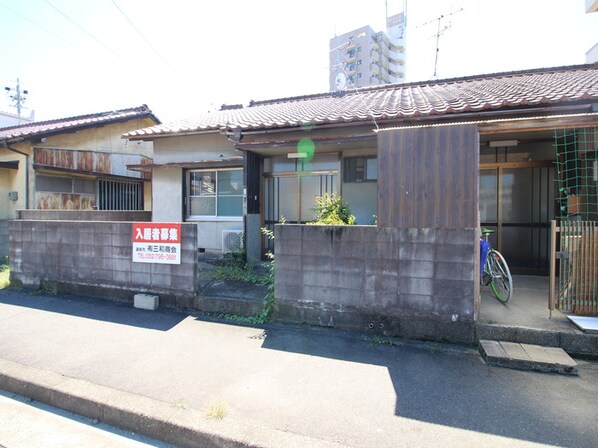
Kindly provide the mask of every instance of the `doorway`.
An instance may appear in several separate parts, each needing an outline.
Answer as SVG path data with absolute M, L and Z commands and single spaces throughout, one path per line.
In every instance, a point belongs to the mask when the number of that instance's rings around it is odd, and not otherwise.
M 284 221 L 290 224 L 303 224 L 314 219 L 313 207 L 315 206 L 315 198 L 326 193 L 331 194 L 337 193 L 338 172 L 327 172 L 325 173 L 311 174 L 273 175 L 264 178 L 264 195 L 265 199 L 264 210 L 264 227 L 273 231 L 274 225 Z M 273 241 L 266 239 L 264 243 L 266 251 L 273 250 Z
M 481 226 L 495 230 L 490 243 L 504 255 L 513 274 L 548 275 L 549 264 L 550 220 L 554 219 L 555 195 L 555 173 L 551 162 L 506 162 L 508 163 L 480 164 L 480 218 Z

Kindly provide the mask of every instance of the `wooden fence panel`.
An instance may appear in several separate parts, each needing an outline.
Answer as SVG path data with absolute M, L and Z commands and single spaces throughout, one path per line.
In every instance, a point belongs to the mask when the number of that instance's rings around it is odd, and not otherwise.
M 560 310 L 579 315 L 598 315 L 598 223 L 593 221 L 562 221 L 557 229 L 560 234 L 560 262 L 558 286 L 558 306 Z
M 407 228 L 473 228 L 478 226 L 478 206 L 479 136 L 476 125 L 457 125 L 425 128 L 408 128 L 379 131 L 378 139 L 378 225 L 384 227 Z

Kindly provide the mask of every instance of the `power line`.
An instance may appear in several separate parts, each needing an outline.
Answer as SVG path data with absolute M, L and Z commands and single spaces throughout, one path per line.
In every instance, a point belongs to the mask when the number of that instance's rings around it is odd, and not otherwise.
M 96 37 L 68 16 L 55 6 L 48 0 L 44 0 L 45 2 L 65 18 L 82 31 L 90 37 L 106 50 L 114 55 L 122 61 L 130 65 L 130 62 L 126 59 L 121 56 L 113 50 L 107 46 L 101 41 Z
M 76 49 L 82 53 L 86 53 L 82 49 L 76 46 L 70 42 L 39 24 L 30 19 L 11 8 L 1 3 L 0 5 L 14 14 L 18 16 L 22 19 L 28 22 L 36 27 L 69 45 Z
M 167 60 L 162 56 L 145 36 L 139 29 L 118 5 L 115 0 L 111 0 L 113 4 L 125 19 L 138 34 L 149 47 L 162 61 L 169 69 L 179 77 L 183 78 L 181 74 L 175 70 Z

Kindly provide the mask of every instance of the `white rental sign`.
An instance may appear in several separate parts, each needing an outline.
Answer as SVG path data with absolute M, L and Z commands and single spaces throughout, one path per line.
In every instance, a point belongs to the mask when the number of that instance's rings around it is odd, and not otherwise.
M 132 234 L 133 251 L 132 258 L 133 262 L 171 264 L 181 264 L 181 227 L 180 223 L 167 223 L 145 222 L 143 223 L 133 223 Z

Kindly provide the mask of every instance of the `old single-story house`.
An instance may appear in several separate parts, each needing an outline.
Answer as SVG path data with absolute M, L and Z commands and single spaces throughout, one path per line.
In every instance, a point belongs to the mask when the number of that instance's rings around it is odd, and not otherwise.
M 124 132 L 161 123 L 146 105 L 138 107 L 0 128 L 0 255 L 7 254 L 8 221 L 17 217 L 17 210 L 26 209 L 51 210 L 151 210 L 151 174 L 128 170 L 127 164 L 149 164 L 153 153 L 152 144 L 141 142 L 132 143 L 119 138 Z
M 548 265 L 549 222 L 556 217 L 595 210 L 595 206 L 585 201 L 585 210 L 571 208 L 571 197 L 583 194 L 590 198 L 596 187 L 592 175 L 586 186 L 564 178 L 571 164 L 596 171 L 596 127 L 598 123 L 598 66 L 594 64 L 471 76 L 453 79 L 388 85 L 264 101 L 253 101 L 247 106 L 223 106 L 220 111 L 192 119 L 158 125 L 129 132 L 123 136 L 133 142 L 148 141 L 154 143 L 154 163 L 129 168 L 153 172 L 153 220 L 158 221 L 193 221 L 198 223 L 198 248 L 215 251 L 226 250 L 227 235 L 232 231 L 244 231 L 249 254 L 258 257 L 268 243 L 260 236 L 260 227 L 271 227 L 283 219 L 288 223 L 303 223 L 313 218 L 314 198 L 326 192 L 340 194 L 349 204 L 359 224 L 372 224 L 392 192 L 382 192 L 377 184 L 377 174 L 381 168 L 377 160 L 379 131 L 387 128 L 453 125 L 474 122 L 479 132 L 479 145 L 472 149 L 479 158 L 479 213 L 481 225 L 496 229 L 494 244 L 504 253 L 515 272 L 547 274 Z M 430 166 L 425 181 L 452 174 L 443 172 L 444 168 Z M 564 156 L 563 145 L 578 149 Z M 419 207 L 426 207 L 425 194 Z
M 275 228 L 277 318 L 293 321 L 363 330 L 373 328 L 395 336 L 472 343 L 480 310 L 480 225 L 494 229 L 493 244 L 504 254 L 513 272 L 547 275 L 557 244 L 552 242 L 551 219 L 592 221 L 597 218 L 598 90 L 598 65 L 592 64 L 472 76 L 443 80 L 388 85 L 264 101 L 253 101 L 247 106 L 223 106 L 220 111 L 193 119 L 131 131 L 123 136 L 131 141 L 153 141 L 155 153 L 154 164 L 129 168 L 153 171 L 153 220 L 197 222 L 198 249 L 226 252 L 230 234 L 243 231 L 248 256 L 257 258 L 269 247 L 259 230 L 283 221 L 288 224 Z M 349 204 L 361 226 L 301 226 L 313 217 L 314 198 L 325 193 L 339 193 Z M 584 268 L 561 284 L 560 309 L 598 305 L 594 293 L 571 296 L 570 291 L 589 290 L 583 280 L 596 263 L 588 259 Z M 589 237 L 564 235 L 563 245 L 573 241 L 587 253 Z M 566 297 L 573 297 L 574 306 L 567 305 Z

